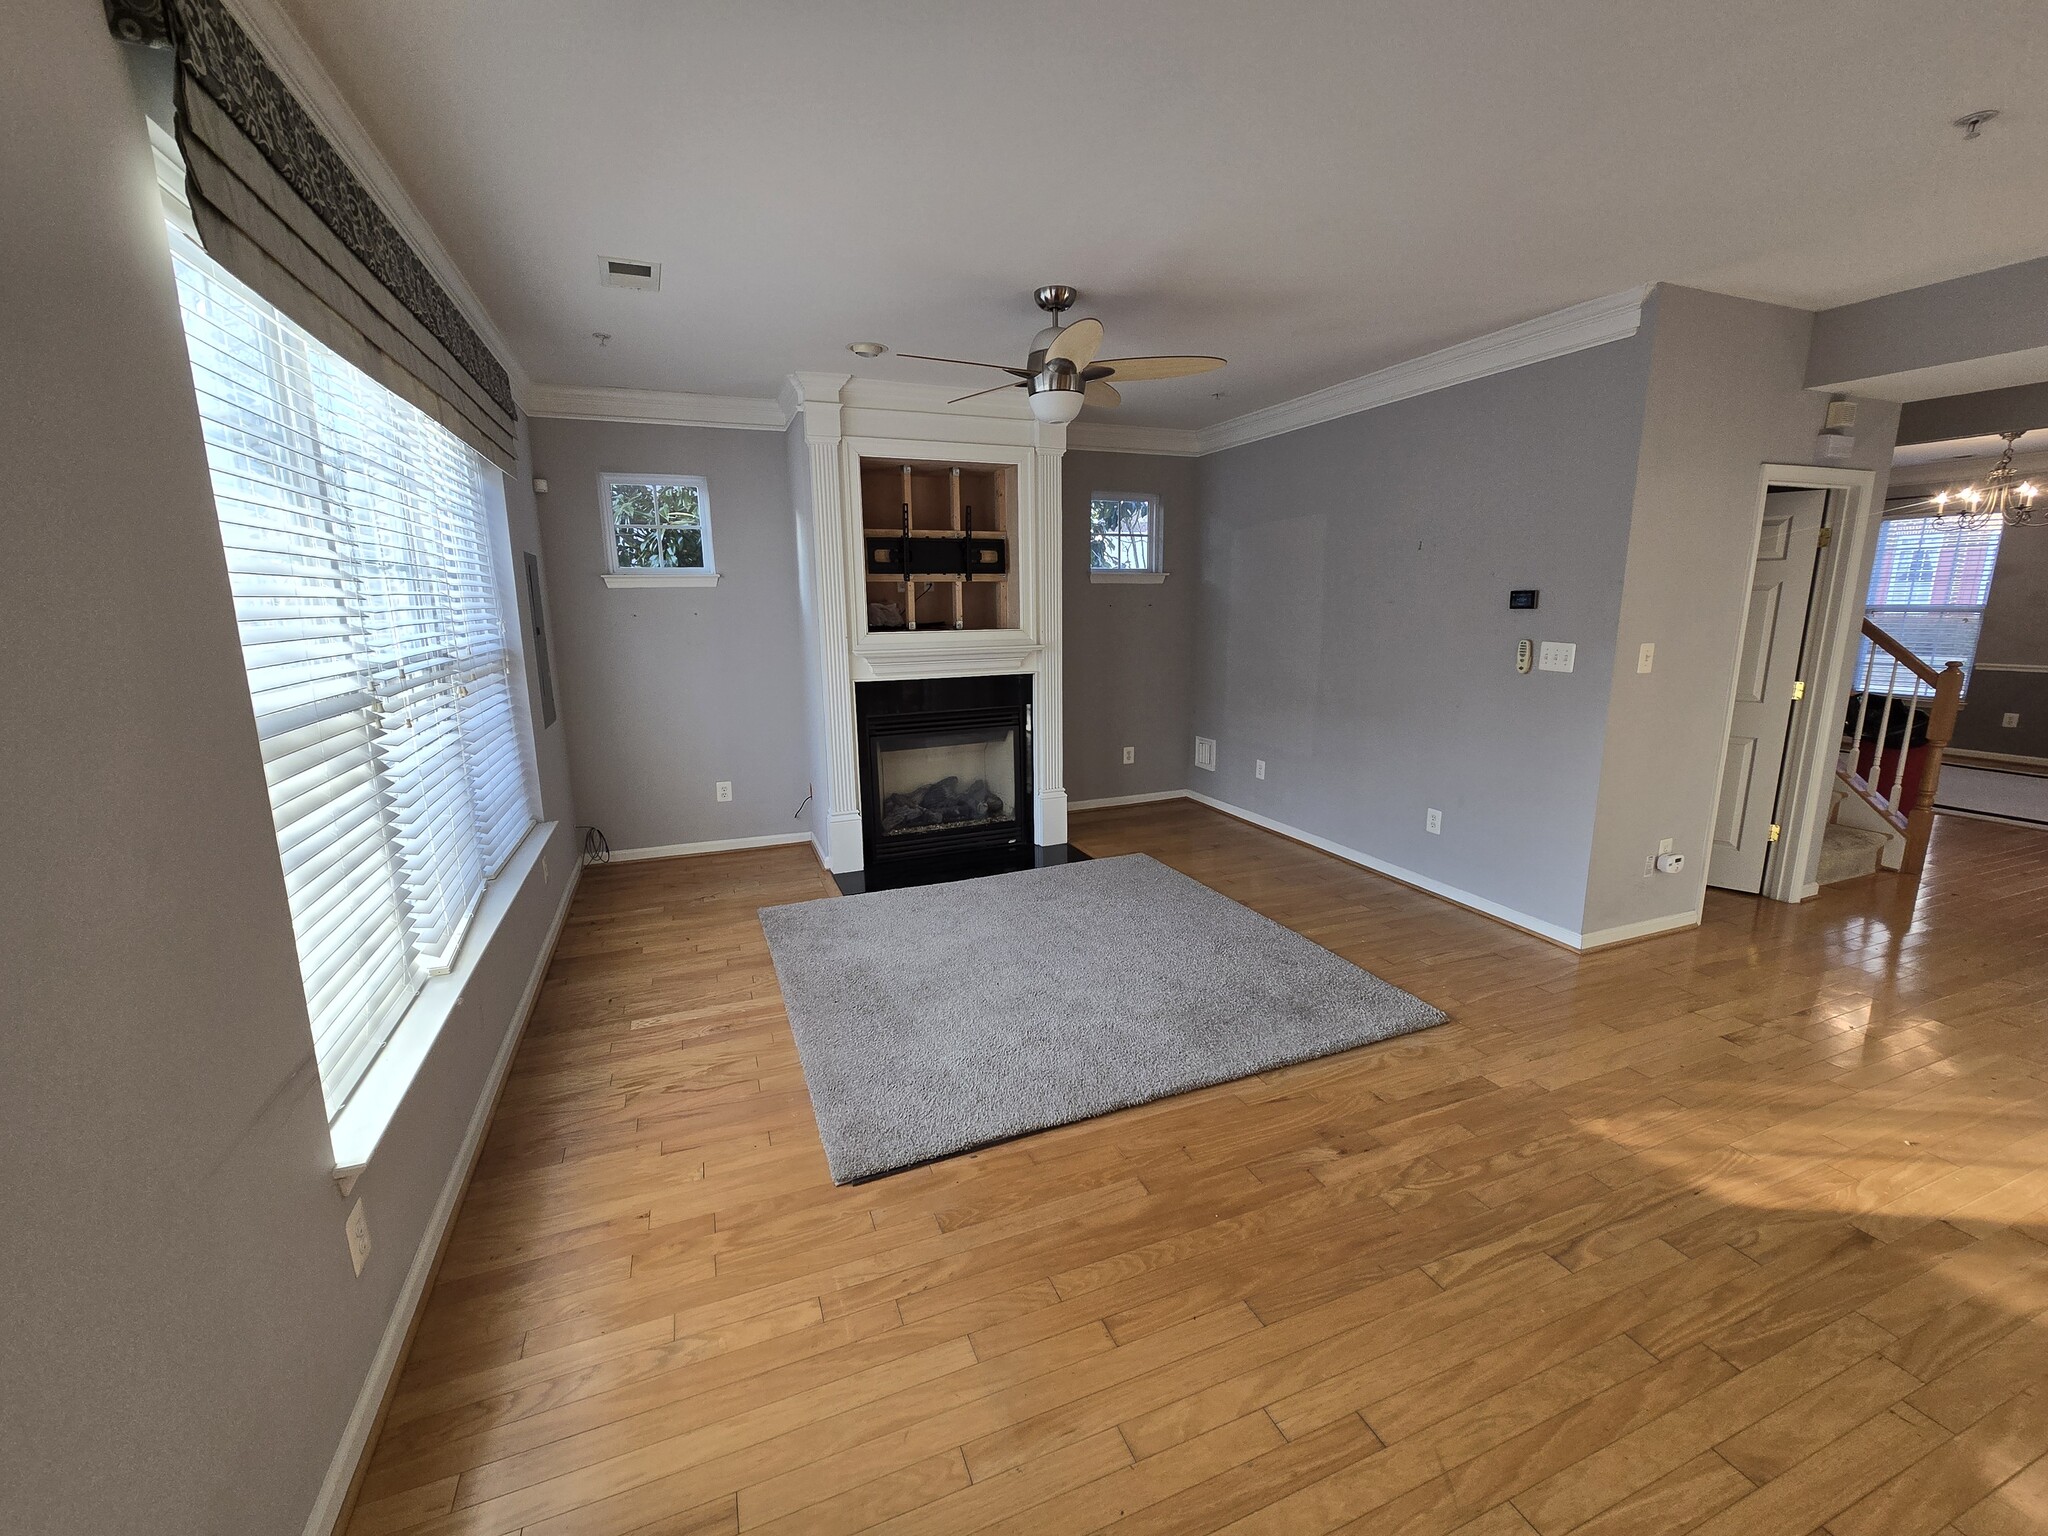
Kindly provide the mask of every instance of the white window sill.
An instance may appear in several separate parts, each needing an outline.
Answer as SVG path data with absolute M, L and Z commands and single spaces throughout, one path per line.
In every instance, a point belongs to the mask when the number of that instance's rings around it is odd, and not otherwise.
M 601 573 L 604 584 L 613 588 L 690 587 L 708 587 L 716 585 L 720 575 L 713 571 L 636 571 Z
M 1168 573 L 1161 571 L 1115 571 L 1090 569 L 1090 579 L 1092 583 L 1105 584 L 1161 584 L 1166 578 Z
M 515 899 L 535 873 L 557 823 L 538 822 L 485 890 L 450 972 L 428 980 L 330 1127 L 336 1180 L 345 1196 L 370 1160 L 443 1027 L 462 1004 L 464 990 Z

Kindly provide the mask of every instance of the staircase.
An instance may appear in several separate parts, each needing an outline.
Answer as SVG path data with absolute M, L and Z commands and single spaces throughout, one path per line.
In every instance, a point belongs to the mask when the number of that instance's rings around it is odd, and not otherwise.
M 1871 642 L 1856 695 L 1853 720 L 1845 735 L 1837 777 L 1842 786 L 1824 835 L 1819 880 L 1823 884 L 1875 872 L 1889 836 L 1848 826 L 1837 819 L 1844 794 L 1855 794 L 1905 841 L 1900 873 L 1917 879 L 1923 864 L 1933 825 L 1933 808 L 1943 759 L 1961 703 L 1964 674 L 1956 661 L 1938 670 L 1866 618 L 1861 632 Z
M 1824 828 L 1817 880 L 1822 885 L 1860 878 L 1877 873 L 1890 838 L 1886 833 L 1849 825 L 1838 820 L 1841 809 L 1850 792 L 1846 788 L 1836 790 L 1828 824 Z

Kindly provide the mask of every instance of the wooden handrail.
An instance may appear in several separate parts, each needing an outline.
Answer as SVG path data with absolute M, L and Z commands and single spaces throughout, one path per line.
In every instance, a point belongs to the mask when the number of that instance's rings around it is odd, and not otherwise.
M 1879 785 L 1868 781 L 1859 770 L 1876 652 L 1865 665 L 1862 692 L 1865 701 L 1856 725 L 1854 765 L 1837 773 L 1863 800 L 1903 833 L 1905 843 L 1900 872 L 1909 878 L 1917 877 L 1923 866 L 1932 830 L 1935 800 L 1945 751 L 1951 739 L 1962 700 L 1964 677 L 1960 664 L 1952 660 L 1939 670 L 1917 656 L 1893 636 L 1866 618 L 1861 631 L 1872 643 L 1934 692 L 1928 707 L 1923 759 L 1914 804 L 1909 808 L 1895 806 Z M 1882 781 L 1884 757 L 1890 734 L 1889 722 L 1895 694 L 1888 685 L 1871 760 L 1872 773 Z M 1899 763 L 1890 793 L 1896 797 L 1907 754 L 1913 749 L 1913 714 L 1920 711 L 1922 701 L 1916 696 L 1903 700 L 1909 713 L 1898 745 Z
M 1878 647 L 1886 652 L 1929 686 L 1939 686 L 1941 674 L 1911 652 L 1908 648 L 1882 628 L 1866 618 L 1862 623 L 1862 633 Z M 1960 671 L 1958 664 L 1949 663 L 1950 668 Z

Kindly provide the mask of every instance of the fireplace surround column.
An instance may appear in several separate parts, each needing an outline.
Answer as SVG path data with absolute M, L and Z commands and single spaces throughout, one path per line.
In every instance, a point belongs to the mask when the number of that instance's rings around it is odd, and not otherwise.
M 1036 631 L 1043 642 L 1034 690 L 1032 739 L 1035 804 L 1035 841 L 1042 846 L 1063 844 L 1068 840 L 1067 803 L 1063 772 L 1062 561 L 1062 464 L 1068 429 L 1066 423 L 1035 423 L 1034 519 Z

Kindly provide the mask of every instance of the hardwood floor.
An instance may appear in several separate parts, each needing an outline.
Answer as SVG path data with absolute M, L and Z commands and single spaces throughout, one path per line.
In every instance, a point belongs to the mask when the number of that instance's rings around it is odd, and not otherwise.
M 830 1185 L 755 909 L 829 892 L 809 849 L 790 848 L 588 870 L 460 1216 L 354 1511 L 353 1536 L 910 1532 L 1357 1532 L 1486 1536 L 1653 1533 L 2016 1536 L 2048 1525 L 2048 834 L 1942 817 L 1918 898 L 1889 874 L 1833 888 L 1798 909 L 1713 893 L 1702 928 L 1580 958 L 1209 810 L 1177 802 L 1078 815 L 1074 840 L 1097 855 L 1146 850 L 1450 1011 L 1445 1027 L 1028 1138 L 846 1190 Z

